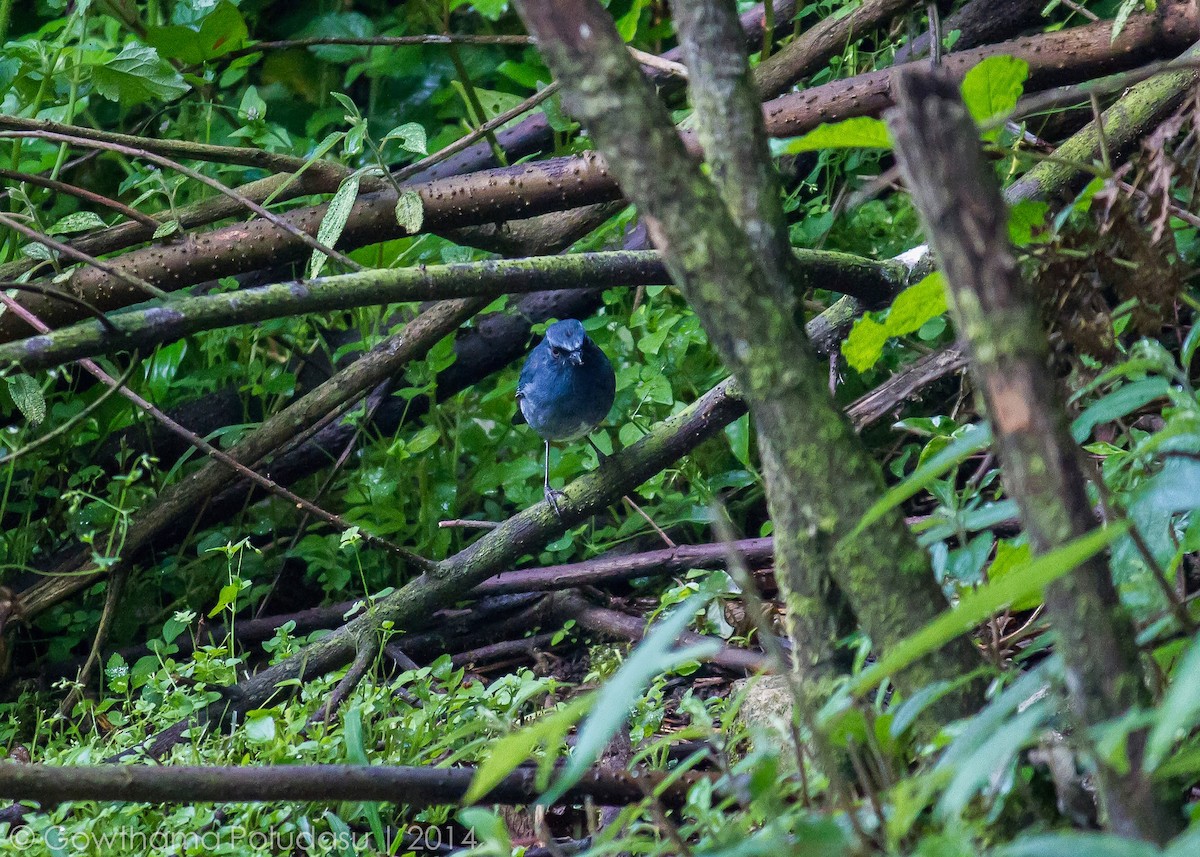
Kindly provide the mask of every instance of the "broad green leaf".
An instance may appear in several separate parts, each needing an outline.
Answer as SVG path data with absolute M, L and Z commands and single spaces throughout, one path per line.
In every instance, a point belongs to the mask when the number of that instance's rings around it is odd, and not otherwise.
M 512 845 L 506 822 L 495 812 L 483 807 L 468 807 L 458 811 L 457 820 L 470 832 L 472 837 L 482 841 L 495 848 L 497 853 L 506 855 L 512 853 Z M 464 845 L 471 845 L 471 842 L 463 842 Z
M 926 276 L 919 282 L 902 291 L 894 300 L 886 318 L 885 324 L 889 337 L 901 336 L 918 330 L 929 320 L 946 313 L 947 305 L 944 277 L 941 273 L 935 271 Z
M 644 8 L 648 5 L 646 0 L 634 0 L 630 4 L 628 10 L 616 20 L 617 29 L 622 39 L 627 42 L 631 41 L 637 33 L 637 28 Z
M 1157 710 L 1154 725 L 1149 734 L 1142 768 L 1146 772 L 1150 772 L 1157 768 L 1176 741 L 1187 734 L 1200 719 L 1200 638 L 1196 638 L 1191 644 L 1174 670 L 1172 683 Z
M 398 224 L 411 234 L 416 234 L 422 226 L 424 217 L 423 202 L 420 196 L 416 191 L 406 190 L 400 196 L 397 202 L 395 212 Z
M 380 142 L 381 146 L 392 139 L 398 141 L 401 147 L 407 151 L 423 155 L 427 154 L 427 135 L 424 126 L 416 122 L 408 122 L 397 127 L 384 136 Z
M 194 65 L 219 57 L 244 45 L 248 37 L 246 24 L 238 8 L 227 0 L 221 0 L 202 21 L 199 27 L 177 25 L 148 28 L 145 41 L 158 50 L 161 56 Z
M 356 835 L 342 819 L 330 810 L 326 810 L 324 817 L 334 835 L 333 840 L 337 847 L 340 857 L 358 857 L 358 852 L 354 844 L 357 840 Z
M 716 649 L 716 642 L 705 642 L 679 649 L 673 645 L 691 619 L 709 599 L 709 595 L 699 594 L 686 600 L 666 618 L 659 621 L 636 647 L 614 676 L 606 682 L 601 692 L 603 704 L 594 707 L 579 732 L 573 752 L 553 786 L 538 801 L 548 805 L 557 800 L 586 773 L 625 721 L 629 713 L 654 677 L 687 662 L 710 656 Z
M 1144 5 L 1148 11 L 1154 11 L 1156 6 L 1156 0 L 1123 0 L 1114 17 L 1110 43 L 1115 43 L 1131 15 L 1140 6 Z
M 441 432 L 436 425 L 427 425 L 413 435 L 413 436 L 405 445 L 405 452 L 410 455 L 418 454 L 427 450 L 437 443 L 441 436 Z
M 273 741 L 276 736 L 276 726 L 273 714 L 270 709 L 259 709 L 246 712 L 245 727 L 247 739 L 253 743 L 267 743 Z
M 995 857 L 1063 857 L 1067 855 L 1077 855 L 1081 857 L 1161 857 L 1162 852 L 1151 844 L 1109 834 L 1088 832 L 1064 832 L 1037 835 L 1021 839 L 998 848 L 994 851 Z
M 1046 221 L 1049 206 L 1045 201 L 1027 199 L 1019 201 L 1010 207 L 1009 214 L 1008 228 L 1010 239 L 1015 246 L 1025 246 L 1048 239 L 1045 233 Z
M 909 476 L 886 492 L 867 512 L 847 538 L 854 538 L 889 511 L 925 488 L 936 479 L 972 455 L 988 447 L 993 439 L 990 426 L 986 424 L 974 424 L 963 430 L 961 435 L 919 467 Z
M 859 372 L 866 372 L 877 362 L 888 339 L 917 331 L 927 322 L 944 314 L 947 308 L 944 278 L 940 272 L 933 272 L 903 291 L 895 298 L 882 323 L 876 321 L 867 315 L 857 320 L 849 335 L 842 345 L 842 352 L 850 366 Z
M 33 425 L 39 425 L 44 419 L 47 412 L 45 399 L 40 386 L 33 377 L 22 373 L 5 377 L 11 398 L 16 406 L 25 418 Z
M 259 94 L 256 86 L 247 86 L 238 108 L 238 117 L 241 121 L 249 123 L 265 119 L 267 112 L 267 103 Z
M 129 105 L 151 102 L 171 101 L 189 91 L 190 87 L 168 62 L 162 59 L 153 48 L 145 45 L 129 44 L 116 56 L 90 65 L 92 83 L 100 94 L 107 99 Z
M 955 607 L 945 612 L 912 635 L 895 645 L 874 664 L 853 680 L 852 691 L 861 694 L 958 636 L 969 631 L 991 616 L 1008 606 L 1042 591 L 1048 585 L 1069 573 L 1127 531 L 1128 524 L 1122 521 L 1092 532 L 1013 571 L 999 581 L 991 582 L 964 596 Z
M 853 117 L 839 122 L 822 124 L 806 134 L 787 143 L 783 148 L 784 152 L 790 154 L 827 149 L 846 148 L 881 148 L 890 149 L 893 144 L 885 122 L 872 117 Z
M 357 197 L 361 176 L 356 172 L 344 180 L 331 200 L 324 217 L 318 229 L 317 240 L 326 246 L 332 249 L 339 238 L 347 222 Z M 309 279 L 316 278 L 320 273 L 328 258 L 325 253 L 314 249 L 311 256 L 309 266 Z
M 54 258 L 54 253 L 51 249 L 40 243 L 36 242 L 32 242 L 22 246 L 21 251 L 26 257 L 40 261 L 47 261 Z
M 1000 541 L 997 546 L 994 559 L 987 571 L 987 578 L 991 581 L 997 581 L 1031 561 L 1032 557 L 1031 548 L 1028 543 L 1015 546 L 1005 541 Z M 1012 609 L 1017 610 L 1033 609 L 1043 602 L 1040 596 L 1035 595 L 1015 602 L 1011 605 Z
M 1081 443 L 1087 439 L 1097 425 L 1123 418 L 1144 405 L 1168 395 L 1170 388 L 1168 380 L 1158 377 L 1153 377 L 1127 384 L 1104 396 L 1089 406 L 1072 422 L 1071 433 L 1077 443 Z
M 841 350 L 849 365 L 857 372 L 865 372 L 872 368 L 882 355 L 883 348 L 889 337 L 886 326 L 876 321 L 869 316 L 865 315 L 856 321 L 848 336 L 842 343 Z
M 362 719 L 362 713 L 360 705 L 352 705 L 343 713 L 342 719 L 347 763 L 358 765 L 369 765 L 369 759 L 366 750 Z M 384 842 L 384 827 L 376 803 L 363 803 L 363 811 L 367 818 L 373 834 L 377 842 Z
M 213 609 L 208 613 L 209 618 L 214 617 L 227 608 L 234 604 L 242 588 L 238 582 L 232 582 L 222 587 L 219 593 L 217 602 Z
M 105 223 L 96 213 L 88 211 L 80 211 L 65 216 L 50 227 L 46 233 L 50 235 L 78 233 L 106 227 Z
M 1015 107 L 1024 89 L 1024 83 L 1028 77 L 1029 65 L 1025 60 L 1009 56 L 993 56 L 983 60 L 966 74 L 961 89 L 964 101 L 971 115 L 978 124 L 997 116 L 1011 112 Z

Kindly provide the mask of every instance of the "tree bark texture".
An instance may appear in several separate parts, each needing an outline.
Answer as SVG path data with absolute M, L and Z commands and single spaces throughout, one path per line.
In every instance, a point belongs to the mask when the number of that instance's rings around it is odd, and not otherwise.
M 1055 380 L 1047 370 L 1048 347 L 1031 290 L 1022 280 L 1008 235 L 1007 212 L 991 169 L 982 157 L 977 131 L 951 80 L 916 70 L 898 78 L 898 106 L 888 116 L 898 160 L 947 283 L 950 308 L 958 330 L 967 341 L 971 371 L 993 430 L 1007 492 L 1017 501 L 1023 525 L 1036 553 L 1045 553 L 1093 530 L 1097 523 L 1087 498 L 1085 482 Z M 1065 667 L 1068 698 L 1079 726 L 1089 728 L 1120 718 L 1145 700 L 1131 622 L 1121 606 L 1104 558 L 1097 556 L 1047 589 L 1046 607 Z M 1162 844 L 1180 829 L 1182 818 L 1158 800 L 1140 767 L 1140 735 L 1130 736 L 1130 771 L 1122 773 L 1097 759 L 1101 796 L 1114 832 Z
M 92 321 L 0 345 L 0 366 L 12 361 L 28 373 L 77 359 L 126 349 L 150 347 L 201 331 L 283 317 L 393 303 L 483 297 L 553 290 L 590 289 L 669 284 L 669 274 L 655 251 L 615 251 L 364 271 L 310 281 L 295 281 L 202 296 L 180 298 L 169 303 L 112 315 L 108 322 Z M 908 282 L 905 267 L 893 261 L 878 262 L 851 254 L 828 251 L 799 251 L 792 255 L 793 282 L 798 295 L 815 288 L 837 288 L 867 304 L 888 303 Z
M 784 468 L 767 485 L 794 484 L 803 473 L 803 488 L 772 501 L 773 513 L 786 501 L 785 525 L 797 524 L 797 530 L 776 533 L 797 546 L 787 557 L 801 566 L 777 572 L 795 579 L 785 602 L 805 672 L 827 672 L 833 665 L 826 660 L 838 621 L 828 608 L 831 581 L 841 590 L 875 644 L 885 649 L 934 617 L 945 602 L 931 575 L 927 559 L 915 545 L 898 512 L 854 541 L 842 538 L 884 489 L 881 474 L 828 394 L 824 371 L 792 314 L 785 311 L 716 190 L 691 161 L 664 108 L 625 51 L 608 13 L 592 0 L 523 0 L 517 7 L 564 91 L 564 106 L 584 123 L 628 196 L 637 206 L 673 277 L 706 328 L 710 339 L 742 390 L 760 433 L 780 454 Z M 909 687 L 965 672 L 979 664 L 977 654 L 966 640 L 937 653 L 899 681 Z

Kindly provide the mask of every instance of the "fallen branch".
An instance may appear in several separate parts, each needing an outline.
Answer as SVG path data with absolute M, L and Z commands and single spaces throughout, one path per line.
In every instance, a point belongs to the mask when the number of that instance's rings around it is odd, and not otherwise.
M 0 797 L 51 805 L 67 801 L 164 803 L 313 801 L 327 803 L 343 801 L 380 801 L 422 807 L 461 803 L 475 775 L 474 767 L 438 768 L 373 765 L 293 765 L 205 767 L 133 765 L 57 766 L 0 762 Z M 640 802 L 646 796 L 639 782 L 663 787 L 659 798 L 671 805 L 682 806 L 691 787 L 705 774 L 646 771 L 629 772 L 597 769 L 584 775 L 563 797 L 568 803 L 590 797 L 598 802 L 617 804 Z M 518 768 L 478 802 L 490 804 L 531 804 L 540 796 L 536 769 Z M 0 822 L 14 820 L 12 809 L 26 810 L 18 804 L 0 813 Z
M 625 286 L 670 284 L 670 277 L 656 251 L 619 251 L 365 271 L 306 282 L 293 282 L 173 300 L 166 303 L 0 345 L 0 365 L 12 361 L 27 373 L 79 358 L 165 343 L 199 331 L 298 315 L 401 302 L 476 297 L 494 298 L 501 295 L 560 289 L 598 289 Z M 897 262 L 877 262 L 841 252 L 796 251 L 797 291 L 830 287 L 871 305 L 888 303 L 907 283 L 907 269 Z
M 223 455 L 250 468 L 294 439 L 296 435 L 341 406 L 354 401 L 409 362 L 424 355 L 428 349 L 486 303 L 483 299 L 439 302 L 394 335 L 329 380 L 266 421 Z M 128 561 L 149 545 L 156 535 L 180 519 L 194 514 L 194 510 L 226 488 L 231 477 L 225 464 L 213 460 L 163 491 L 158 498 L 131 519 L 122 548 L 122 560 Z M 5 622 L 14 617 L 25 621 L 104 575 L 105 571 L 94 564 L 91 547 L 83 545 L 56 564 L 50 575 L 25 590 L 9 606 L 9 613 L 0 618 Z

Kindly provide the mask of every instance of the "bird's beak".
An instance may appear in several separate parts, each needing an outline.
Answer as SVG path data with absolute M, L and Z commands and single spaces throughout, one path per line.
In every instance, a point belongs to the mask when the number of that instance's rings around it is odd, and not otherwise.
M 568 356 L 571 363 L 577 366 L 581 365 L 583 360 L 581 352 L 577 351 L 571 351 Z

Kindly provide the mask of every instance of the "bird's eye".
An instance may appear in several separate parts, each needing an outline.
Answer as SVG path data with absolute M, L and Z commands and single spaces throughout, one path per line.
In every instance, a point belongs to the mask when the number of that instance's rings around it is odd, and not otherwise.
M 552 356 L 556 357 L 561 357 L 563 354 L 563 349 L 556 346 L 552 346 L 551 349 Z

